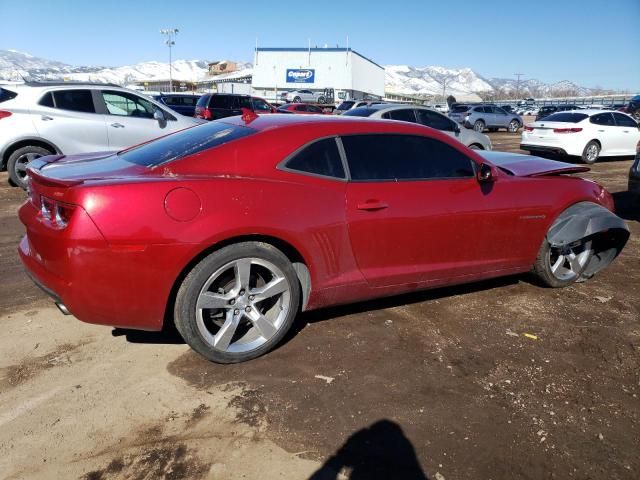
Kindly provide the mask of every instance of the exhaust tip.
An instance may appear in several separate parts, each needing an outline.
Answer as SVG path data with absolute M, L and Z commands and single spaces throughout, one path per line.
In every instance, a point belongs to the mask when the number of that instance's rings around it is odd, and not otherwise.
M 71 313 L 64 304 L 59 302 L 55 302 L 55 304 L 60 311 L 65 315 L 71 315 Z

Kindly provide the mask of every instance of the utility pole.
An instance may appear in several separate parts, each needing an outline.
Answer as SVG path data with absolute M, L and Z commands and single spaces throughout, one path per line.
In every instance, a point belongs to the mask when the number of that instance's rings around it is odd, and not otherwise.
M 520 98 L 520 78 L 525 74 L 521 73 L 516 73 L 513 75 L 517 77 L 516 92 L 516 99 L 519 100 Z
M 169 48 L 169 91 L 173 93 L 172 78 L 172 48 L 175 44 L 174 38 L 178 33 L 179 31 L 176 27 L 171 29 L 161 29 L 160 33 L 166 38 L 165 43 Z
M 443 91 L 442 95 L 443 101 L 447 102 L 446 101 L 446 85 L 448 80 L 445 78 L 442 83 L 443 83 Z

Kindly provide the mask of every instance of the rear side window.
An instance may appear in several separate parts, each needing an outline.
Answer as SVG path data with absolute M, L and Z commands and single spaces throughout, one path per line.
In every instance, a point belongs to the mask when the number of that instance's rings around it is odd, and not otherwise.
M 226 109 L 230 110 L 236 108 L 233 101 L 234 97 L 227 95 L 212 95 L 209 103 L 209 107 L 211 108 Z
M 344 101 L 346 102 L 342 102 L 338 107 L 337 110 L 347 110 L 351 108 L 354 104 L 354 102 L 352 101 Z
M 567 113 L 561 112 L 563 113 L 555 113 L 549 116 L 543 120 L 548 121 L 572 123 L 577 123 L 589 117 L 588 115 L 580 113 Z
M 463 105 L 456 105 L 458 106 L 453 106 L 451 110 L 452 113 L 460 113 L 468 111 L 470 109 L 469 106 Z
M 590 118 L 590 122 L 593 124 L 607 126 L 615 126 L 615 122 L 612 113 L 603 113 L 594 115 Z
M 140 118 L 153 118 L 155 108 L 153 104 L 148 100 L 133 94 L 127 92 L 113 91 L 102 91 L 101 94 L 108 112 L 111 115 L 124 116 Z
M 10 100 L 16 97 L 17 93 L 14 92 L 3 88 L 0 88 L 0 103 Z
M 254 110 L 259 111 L 257 112 L 264 111 L 269 112 L 271 111 L 271 107 L 267 104 L 267 102 L 262 99 L 256 98 L 253 99 L 254 106 Z
M 346 178 L 342 162 L 337 146 L 335 138 L 326 138 L 309 144 L 287 161 L 285 165 L 286 169 L 317 175 L 342 179 Z
M 61 90 L 52 92 L 55 108 L 74 111 L 90 113 L 95 113 L 95 109 L 91 92 L 90 90 Z
M 440 141 L 426 137 L 406 135 L 355 135 L 342 137 L 347 158 L 352 181 L 383 181 L 443 179 L 472 177 L 474 173 L 471 160 L 454 148 Z
M 208 104 L 208 102 L 211 96 L 209 95 L 202 95 L 198 100 L 196 104 L 197 107 L 206 108 Z
M 255 133 L 256 131 L 250 128 L 219 122 L 209 122 L 209 123 L 177 132 L 131 149 L 120 152 L 117 155 L 126 161 L 140 165 L 152 167 L 198 153 Z
M 42 106 L 51 107 L 49 108 L 54 108 L 54 105 L 53 96 L 51 92 L 47 92 L 41 99 L 38 103 Z

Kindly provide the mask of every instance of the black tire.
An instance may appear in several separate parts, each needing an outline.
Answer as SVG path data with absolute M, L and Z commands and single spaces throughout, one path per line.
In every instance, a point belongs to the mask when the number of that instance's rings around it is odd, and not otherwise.
M 474 144 L 469 145 L 469 148 L 473 150 L 484 150 L 484 147 L 483 149 L 482 145 L 474 143 Z
M 320 96 L 319 98 L 318 96 L 318 103 L 323 104 L 325 104 L 326 101 L 324 96 Z
M 227 246 L 210 254 L 198 263 L 188 274 L 182 283 L 177 293 L 174 311 L 174 321 L 177 329 L 187 344 L 210 361 L 226 364 L 244 362 L 258 357 L 270 351 L 280 342 L 290 329 L 299 310 L 300 300 L 300 285 L 296 274 L 288 258 L 279 250 L 271 245 L 260 242 L 244 242 Z M 196 305 L 201 290 L 209 278 L 214 272 L 230 262 L 244 258 L 256 258 L 265 260 L 272 263 L 281 270 L 289 284 L 290 302 L 289 309 L 283 322 L 274 335 L 257 348 L 244 352 L 226 352 L 217 349 L 205 341 L 197 326 L 196 313 Z
M 301 98 L 299 96 L 295 96 L 297 97 L 294 97 L 293 102 L 296 103 L 301 103 Z
M 32 145 L 28 145 L 14 151 L 10 156 L 7 163 L 7 168 L 10 180 L 14 185 L 26 189 L 25 179 L 26 177 L 26 172 L 25 167 L 29 156 L 31 159 L 52 154 L 52 152 L 42 147 Z
M 481 120 L 476 120 L 473 125 L 473 129 L 477 132 L 481 133 L 484 132 L 485 128 L 485 122 Z
M 519 121 L 518 121 L 514 119 L 510 122 L 508 128 L 507 126 L 507 131 L 511 133 L 517 133 L 518 131 L 522 126 Z
M 587 164 L 594 164 L 598 160 L 600 153 L 601 148 L 599 143 L 593 139 L 592 141 L 588 142 L 583 151 L 581 158 L 582 161 Z
M 583 270 L 588 266 L 592 253 L 590 254 L 583 267 L 582 271 L 578 272 L 577 276 L 571 279 L 565 280 L 558 278 L 552 273 L 551 267 L 550 256 L 553 253 L 551 247 L 545 237 L 538 253 L 532 272 L 535 276 L 544 286 L 554 288 L 562 288 L 570 285 L 581 279 Z

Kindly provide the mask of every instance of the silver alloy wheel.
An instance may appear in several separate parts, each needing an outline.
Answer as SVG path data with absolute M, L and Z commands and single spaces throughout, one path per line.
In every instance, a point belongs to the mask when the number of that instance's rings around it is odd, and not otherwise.
M 587 160 L 590 162 L 595 162 L 598 156 L 599 151 L 598 146 L 594 143 L 592 143 L 592 144 L 588 146 L 586 154 Z
M 27 175 L 27 166 L 29 162 L 43 156 L 38 153 L 26 153 L 17 158 L 15 164 L 14 169 L 17 176 L 20 180 L 24 180 Z
M 510 122 L 509 127 L 509 132 L 513 133 L 518 131 L 519 126 L 519 122 L 515 120 L 514 120 Z
M 480 133 L 482 133 L 484 130 L 485 125 L 484 124 L 482 121 L 479 120 L 474 123 L 474 130 Z
M 199 294 L 196 307 L 196 322 L 198 330 L 204 340 L 210 347 L 220 351 L 232 353 L 241 353 L 255 350 L 272 338 L 282 326 L 291 306 L 291 287 L 282 270 L 269 261 L 259 258 L 243 258 L 227 263 L 212 274 L 205 283 Z
M 562 247 L 549 247 L 548 258 L 551 274 L 556 278 L 563 281 L 576 280 L 582 273 L 591 257 L 592 252 L 590 240 L 585 242 L 581 240 Z

